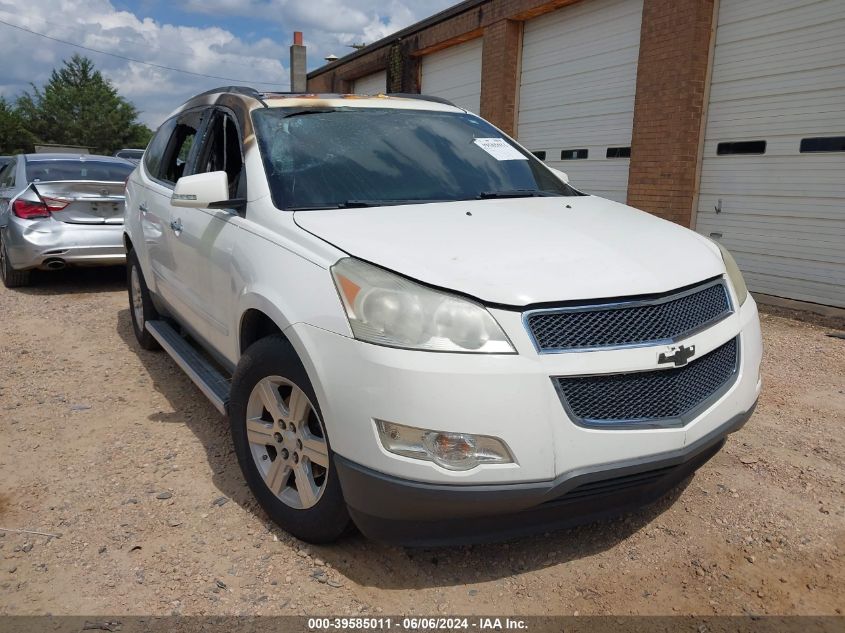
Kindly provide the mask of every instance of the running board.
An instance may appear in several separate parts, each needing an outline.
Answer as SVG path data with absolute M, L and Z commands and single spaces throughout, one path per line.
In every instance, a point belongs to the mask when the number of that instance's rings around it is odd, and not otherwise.
M 162 320 L 154 320 L 145 322 L 145 327 L 150 333 L 211 402 L 223 415 L 227 415 L 227 408 L 230 390 L 230 381 L 226 378 L 184 338 L 172 327 L 166 322 Z

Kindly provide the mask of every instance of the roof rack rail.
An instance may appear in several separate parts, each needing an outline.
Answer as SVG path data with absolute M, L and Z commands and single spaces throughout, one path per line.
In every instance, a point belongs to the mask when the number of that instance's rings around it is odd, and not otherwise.
M 386 96 L 393 97 L 415 99 L 434 102 L 443 104 L 455 107 L 459 107 L 449 100 L 438 96 L 413 93 L 386 93 Z
M 231 85 L 229 86 L 222 86 L 208 90 L 195 96 L 201 96 L 224 92 L 231 92 L 248 96 L 260 96 L 261 93 L 252 87 L 244 86 L 237 86 Z
M 268 107 L 263 98 L 264 94 L 254 88 L 246 86 L 233 86 L 223 86 L 208 90 L 196 96 L 197 97 L 218 93 L 225 92 L 233 93 L 251 97 L 259 101 L 266 107 Z

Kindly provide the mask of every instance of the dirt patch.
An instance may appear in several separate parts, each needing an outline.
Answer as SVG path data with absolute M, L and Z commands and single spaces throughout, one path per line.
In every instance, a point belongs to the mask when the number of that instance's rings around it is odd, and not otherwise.
M 357 534 L 329 547 L 307 547 L 271 524 L 245 488 L 233 454 L 226 422 L 165 354 L 141 351 L 133 340 L 121 270 L 92 270 L 39 276 L 35 288 L 0 292 L 0 411 L 3 422 L 0 456 L 0 526 L 62 534 L 61 539 L 0 532 L 0 613 L 218 614 L 499 613 L 528 614 L 838 614 L 845 588 L 845 340 L 827 337 L 830 328 L 766 313 L 762 317 L 765 342 L 764 391 L 755 416 L 696 476 L 656 505 L 621 519 L 497 545 L 410 551 L 369 542 Z
M 778 316 L 797 321 L 809 323 L 828 329 L 830 333 L 845 334 L 845 309 L 837 309 L 833 308 L 825 309 L 825 315 L 807 310 L 799 310 L 788 307 L 762 303 L 758 305 L 760 312 L 773 316 Z

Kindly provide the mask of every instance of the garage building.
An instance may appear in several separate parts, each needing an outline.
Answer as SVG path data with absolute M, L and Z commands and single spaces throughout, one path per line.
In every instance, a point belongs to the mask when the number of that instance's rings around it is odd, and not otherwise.
M 569 173 L 572 184 L 583 191 L 627 203 L 682 224 L 723 242 L 735 255 L 753 292 L 845 308 L 845 1 L 826 0 L 468 0 L 308 74 L 310 91 L 375 93 L 384 92 L 426 93 L 443 97 L 490 120 L 552 166 Z

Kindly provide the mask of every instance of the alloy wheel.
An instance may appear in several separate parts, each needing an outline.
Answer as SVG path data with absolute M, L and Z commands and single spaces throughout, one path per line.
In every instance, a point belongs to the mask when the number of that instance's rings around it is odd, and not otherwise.
M 250 451 L 264 482 L 273 494 L 287 506 L 297 509 L 307 509 L 317 504 L 325 490 L 329 475 L 329 457 L 325 431 L 315 408 L 301 388 L 281 376 L 268 376 L 259 381 L 252 390 L 247 404 L 246 419 L 246 428 Z

